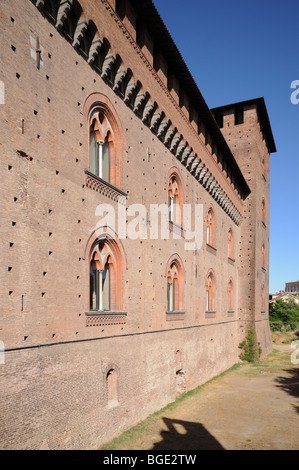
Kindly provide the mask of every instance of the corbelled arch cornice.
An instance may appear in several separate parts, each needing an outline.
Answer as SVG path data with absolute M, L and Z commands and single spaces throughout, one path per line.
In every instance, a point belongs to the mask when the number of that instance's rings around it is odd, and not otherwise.
M 237 203 L 240 208 L 236 207 L 232 200 L 225 192 L 220 181 L 218 181 L 214 170 L 216 164 L 196 131 L 178 104 L 168 90 L 131 35 L 107 0 L 100 0 L 107 10 L 121 29 L 126 37 L 160 86 L 178 112 L 184 123 L 197 139 L 197 142 L 211 161 L 211 170 L 204 165 L 200 166 L 201 161 L 177 128 L 171 125 L 171 117 L 167 115 L 164 109 L 160 109 L 159 104 L 150 102 L 151 93 L 142 89 L 142 85 L 135 76 L 133 70 L 133 75 L 126 85 L 123 100 L 164 144 L 209 193 L 218 204 L 238 226 L 242 220 L 241 205 Z M 108 51 L 102 61 L 102 66 L 99 73 L 104 81 L 120 96 L 119 90 L 127 75 L 129 70 L 121 60 L 121 64 L 113 78 L 113 83 L 108 78 L 116 62 L 116 55 Z M 58 31 L 63 35 L 63 26 L 72 10 L 73 2 L 69 0 L 60 0 L 55 26 Z M 76 51 L 80 51 L 80 43 L 87 31 L 89 22 L 85 19 L 84 10 L 74 30 L 74 36 L 72 44 Z M 87 54 L 87 61 L 92 67 L 101 53 L 104 40 L 98 30 Z M 45 6 L 44 0 L 31 0 L 42 13 Z M 90 98 L 89 96 L 85 103 L 83 112 L 85 116 Z M 236 189 L 231 186 L 230 191 L 235 192 L 237 200 L 241 199 L 236 193 Z M 112 113 L 111 119 L 116 120 L 117 113 Z M 122 126 L 118 122 L 117 126 L 121 133 Z M 220 180 L 224 180 L 222 173 L 221 176 Z M 216 186 L 218 190 L 212 190 Z

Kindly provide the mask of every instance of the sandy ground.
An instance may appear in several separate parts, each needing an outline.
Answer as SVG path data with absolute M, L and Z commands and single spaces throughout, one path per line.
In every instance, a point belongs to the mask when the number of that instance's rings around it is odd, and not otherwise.
M 102 449 L 127 450 L 299 450 L 299 367 L 291 362 L 291 350 L 287 347 L 279 347 L 263 362 L 256 365 L 245 364 L 224 374 L 196 391 L 150 418 L 104 447 Z

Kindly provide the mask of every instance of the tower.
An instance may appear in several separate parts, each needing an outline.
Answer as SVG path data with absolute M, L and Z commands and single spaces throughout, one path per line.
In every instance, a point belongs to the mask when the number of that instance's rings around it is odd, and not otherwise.
M 254 325 L 257 339 L 262 350 L 262 357 L 271 351 L 271 341 L 268 318 L 269 266 L 269 198 L 270 154 L 276 152 L 276 148 L 264 99 L 258 98 L 212 109 L 213 114 L 250 188 L 251 192 L 245 201 L 244 210 L 244 218 L 242 223 L 238 251 L 238 266 L 239 274 L 238 303 L 239 307 L 238 316 L 241 329 L 247 330 L 250 325 Z

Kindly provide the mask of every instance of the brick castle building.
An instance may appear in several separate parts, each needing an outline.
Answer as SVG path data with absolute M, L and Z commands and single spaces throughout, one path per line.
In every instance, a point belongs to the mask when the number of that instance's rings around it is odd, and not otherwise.
M 272 348 L 268 319 L 269 233 L 269 155 L 276 150 L 264 99 L 258 98 L 210 110 L 151 0 L 22 0 L 4 0 L 1 4 L 1 74 L 4 102 L 1 107 L 1 286 L 0 340 L 5 350 L 0 368 L 1 414 L 0 449 L 95 449 L 175 399 L 178 394 L 195 388 L 239 361 L 240 345 L 249 327 L 254 327 L 264 357 Z M 190 250 L 186 218 L 189 207 L 192 221 L 201 222 L 199 236 Z M 125 219 L 125 235 L 123 226 L 103 221 L 110 209 L 116 220 Z M 156 235 L 155 229 L 165 227 L 164 207 L 169 238 Z M 145 209 L 136 223 L 133 209 L 140 206 Z M 163 204 L 159 219 L 153 219 L 154 209 Z

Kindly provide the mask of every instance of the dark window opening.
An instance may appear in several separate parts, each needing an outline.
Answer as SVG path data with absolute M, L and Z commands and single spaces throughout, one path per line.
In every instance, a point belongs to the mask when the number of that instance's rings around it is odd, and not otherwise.
M 215 113 L 214 117 L 219 127 L 219 128 L 223 128 L 223 112 L 221 111 L 219 111 Z
M 236 107 L 234 111 L 235 117 L 235 125 L 243 124 L 244 122 L 244 112 L 243 107 L 239 106 L 240 107 Z
M 116 10 L 115 10 L 118 15 L 119 16 L 121 20 L 123 20 L 125 16 L 125 2 L 122 0 L 116 0 L 115 4 L 116 6 Z

